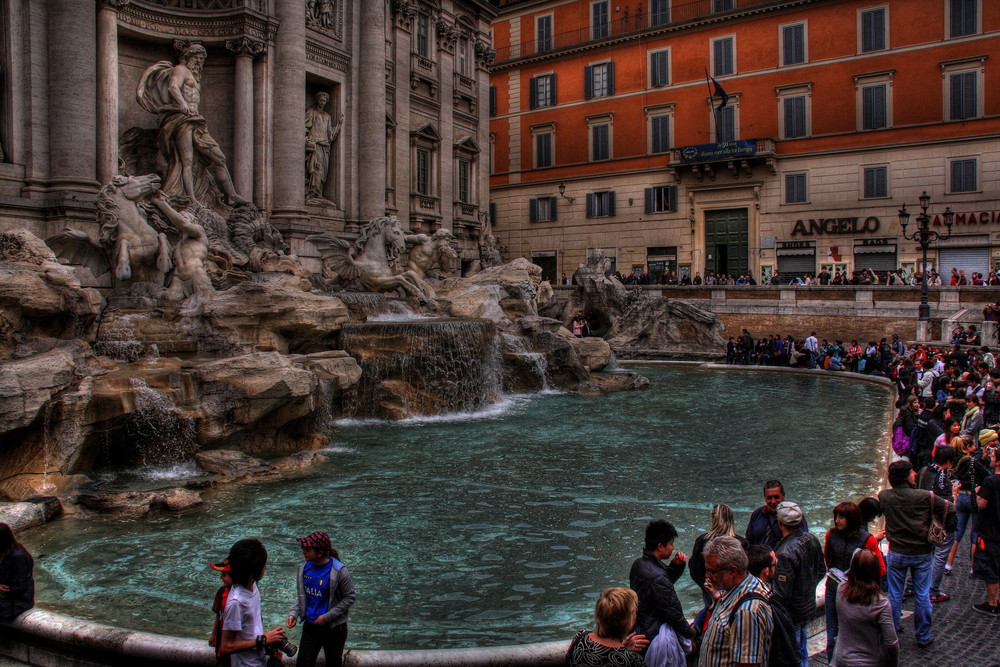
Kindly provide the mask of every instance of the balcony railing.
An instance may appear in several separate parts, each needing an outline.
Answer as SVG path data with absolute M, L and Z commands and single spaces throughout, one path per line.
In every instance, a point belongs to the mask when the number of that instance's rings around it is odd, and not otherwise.
M 553 35 L 544 40 L 533 39 L 497 49 L 495 64 L 505 61 L 539 55 L 549 52 L 608 40 L 721 15 L 735 13 L 745 10 L 770 5 L 781 6 L 789 0 L 694 0 L 683 3 L 672 3 L 669 11 L 650 13 L 645 12 L 630 14 L 625 10 L 606 24 L 594 25 Z

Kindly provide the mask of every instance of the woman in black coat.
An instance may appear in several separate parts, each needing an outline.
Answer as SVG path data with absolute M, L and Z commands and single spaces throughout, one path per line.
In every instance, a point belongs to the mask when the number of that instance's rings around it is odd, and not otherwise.
M 33 558 L 16 539 L 10 526 L 0 522 L 0 620 L 9 620 L 34 607 Z

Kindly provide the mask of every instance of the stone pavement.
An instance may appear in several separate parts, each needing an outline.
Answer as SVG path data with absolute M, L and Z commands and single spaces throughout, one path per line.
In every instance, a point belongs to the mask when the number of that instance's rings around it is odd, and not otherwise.
M 1000 667 L 1000 618 L 992 618 L 972 610 L 973 604 L 985 601 L 985 586 L 969 576 L 968 533 L 959 551 L 952 574 L 943 579 L 942 590 L 952 596 L 950 600 L 933 604 L 932 630 L 933 644 L 924 650 L 916 646 L 912 617 L 913 597 L 904 600 L 904 615 L 900 625 L 900 666 L 951 667 L 955 665 L 974 667 Z M 828 664 L 822 649 L 825 645 L 825 634 L 821 633 L 810 647 L 810 652 L 821 651 L 811 657 L 810 666 L 824 666 Z

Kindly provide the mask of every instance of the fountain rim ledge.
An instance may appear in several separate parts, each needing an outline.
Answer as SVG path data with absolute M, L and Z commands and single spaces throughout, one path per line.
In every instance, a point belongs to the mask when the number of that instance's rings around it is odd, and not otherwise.
M 79 652 L 92 651 L 110 656 L 144 659 L 156 664 L 195 665 L 211 666 L 216 664 L 215 653 L 206 640 L 165 635 L 104 625 L 36 607 L 7 622 L 0 621 L 0 629 L 13 629 L 28 637 L 24 639 L 4 637 L 8 632 L 0 632 L 0 638 L 26 644 L 24 656 L 31 652 L 31 638 L 41 641 L 45 653 L 58 658 L 59 654 L 48 641 Z M 343 663 L 349 667 L 443 666 L 458 665 L 473 667 L 562 665 L 571 640 L 561 641 L 502 646 L 441 649 L 346 650 Z M 893 386 L 890 379 L 857 373 L 780 367 L 756 367 L 699 362 L 640 360 L 621 360 L 620 364 L 635 366 L 651 365 L 692 366 L 713 370 L 732 370 L 816 374 L 856 381 L 864 381 Z M 10 653 L 9 644 L 0 641 L 0 655 Z M 61 663 L 41 663 L 31 661 L 32 665 L 56 665 Z M 817 606 L 822 606 L 822 599 L 817 592 Z M 325 665 L 325 656 L 316 664 Z M 9 657 L 19 659 L 16 651 Z

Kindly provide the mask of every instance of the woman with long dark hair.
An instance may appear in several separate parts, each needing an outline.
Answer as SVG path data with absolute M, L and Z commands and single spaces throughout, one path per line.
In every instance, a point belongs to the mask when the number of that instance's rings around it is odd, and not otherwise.
M 0 619 L 9 620 L 32 608 L 34 603 L 33 558 L 23 546 L 17 541 L 13 532 L 8 524 L 0 522 Z
M 890 604 L 880 587 L 881 571 L 879 560 L 873 552 L 867 549 L 856 551 L 851 561 L 846 581 L 839 585 L 836 596 L 836 604 L 840 627 L 831 667 L 897 667 L 899 647 Z
M 824 547 L 824 556 L 829 572 L 826 583 L 825 608 L 827 640 L 827 657 L 832 657 L 838 636 L 838 619 L 836 601 L 837 588 L 845 572 L 851 567 L 852 556 L 857 549 L 865 549 L 871 551 L 879 563 L 882 576 L 886 570 L 878 542 L 864 527 L 860 510 L 857 504 L 850 502 L 842 502 L 833 509 L 833 527 L 827 532 Z

